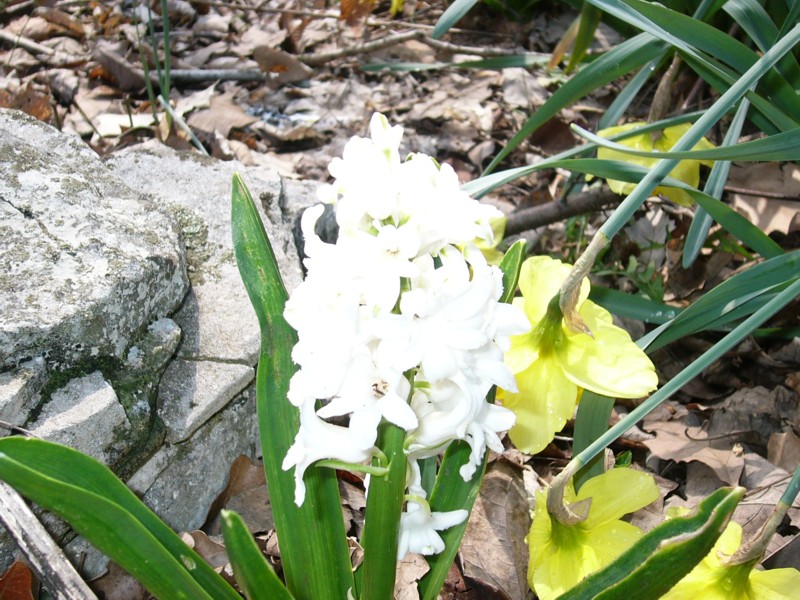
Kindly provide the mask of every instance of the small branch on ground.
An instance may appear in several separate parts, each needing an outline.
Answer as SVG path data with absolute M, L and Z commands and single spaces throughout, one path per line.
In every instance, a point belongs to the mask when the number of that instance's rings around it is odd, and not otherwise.
M 370 41 L 328 52 L 320 53 L 301 54 L 296 56 L 297 59 L 309 66 L 320 66 L 336 59 L 364 54 L 402 43 L 412 39 L 422 39 L 426 37 L 424 32 L 419 30 L 412 30 Z
M 574 216 L 617 205 L 621 202 L 622 197 L 612 191 L 605 185 L 599 188 L 588 190 L 567 199 L 557 200 L 541 205 L 519 210 L 508 215 L 505 234 L 507 236 L 516 234 Z

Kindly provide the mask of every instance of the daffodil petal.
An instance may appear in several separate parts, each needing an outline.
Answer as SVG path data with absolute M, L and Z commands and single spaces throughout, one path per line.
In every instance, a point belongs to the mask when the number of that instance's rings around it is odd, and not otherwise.
M 587 575 L 598 568 L 595 556 L 587 546 L 581 544 L 573 548 L 552 548 L 539 567 L 535 571 L 532 578 L 529 577 L 531 585 L 540 600 L 551 600 L 558 597 L 581 581 Z
M 751 590 L 751 597 L 755 600 L 789 600 L 796 597 L 800 588 L 800 571 L 792 568 L 781 568 L 764 571 L 754 570 L 751 574 L 749 579 Z
M 629 523 L 621 521 L 614 521 L 596 527 L 587 533 L 586 545 L 592 548 L 596 556 L 596 567 L 587 573 L 588 574 L 606 566 L 612 562 L 635 543 L 643 534 L 637 527 Z
M 515 374 L 522 372 L 530 366 L 539 357 L 539 346 L 535 342 L 535 337 L 531 333 L 510 337 L 510 347 L 504 356 L 504 362 L 511 372 Z
M 604 524 L 612 522 L 653 502 L 659 497 L 659 491 L 652 476 L 646 473 L 628 468 L 615 468 L 588 480 L 580 489 L 577 495 L 577 501 L 592 497 L 592 502 L 588 517 L 580 525 L 586 529 L 594 529 Z
M 689 129 L 690 124 L 681 124 L 664 129 L 655 139 L 651 133 L 640 134 L 619 141 L 621 144 L 640 151 L 669 151 Z M 695 187 L 699 185 L 699 165 L 713 166 L 713 161 L 683 160 L 668 175 Z M 617 160 L 649 168 L 655 164 L 659 159 L 631 155 L 607 148 L 598 148 L 598 159 Z M 662 195 L 679 204 L 689 206 L 693 201 L 691 196 L 681 189 L 660 186 L 655 189 L 655 193 Z M 598 132 L 601 137 L 610 137 L 643 125 L 645 123 L 629 123 L 624 125 L 608 128 Z M 608 180 L 609 187 L 617 194 L 627 194 L 634 190 L 635 184 L 627 182 Z M 693 150 L 710 149 L 716 147 L 704 137 L 693 148 Z
M 519 280 L 519 286 L 525 302 L 524 307 L 525 312 L 532 324 L 538 323 L 545 315 L 548 305 L 554 296 L 559 293 L 562 284 L 571 271 L 571 266 L 547 256 L 536 256 L 528 259 L 522 264 Z M 588 297 L 589 287 L 588 279 L 582 280 L 579 304 Z
M 547 511 L 546 506 L 547 493 L 541 490 L 536 492 L 535 505 L 534 513 L 531 527 L 527 536 L 527 540 L 529 547 L 529 563 L 528 567 L 529 573 L 533 573 L 538 566 L 542 563 L 543 559 L 549 551 L 551 544 L 551 538 L 552 524 L 550 516 Z
M 579 314 L 592 332 L 593 336 L 582 333 L 567 332 L 568 340 L 557 348 L 557 355 L 567 377 L 577 385 L 602 395 L 619 398 L 638 398 L 644 396 L 657 387 L 658 379 L 653 364 L 643 351 L 633 342 L 627 332 L 611 323 L 609 312 L 590 301 L 585 301 L 579 310 Z
M 516 423 L 509 433 L 511 440 L 518 449 L 527 453 L 534 454 L 545 448 L 552 440 L 555 434 L 563 429 L 566 422 L 573 414 L 578 395 L 578 387 L 565 376 L 554 355 L 537 359 L 528 369 L 516 375 L 519 393 L 504 392 L 504 404 L 516 414 Z

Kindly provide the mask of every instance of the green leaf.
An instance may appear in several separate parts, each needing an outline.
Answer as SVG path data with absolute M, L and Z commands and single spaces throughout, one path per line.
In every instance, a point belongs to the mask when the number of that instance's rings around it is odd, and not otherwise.
M 452 68 L 489 69 L 501 69 L 515 67 L 531 68 L 532 67 L 546 65 L 549 60 L 549 55 L 541 53 L 527 53 L 523 54 L 495 57 L 482 59 L 453 62 L 416 63 L 401 62 L 391 63 L 375 63 L 358 67 L 364 72 L 375 72 L 383 70 L 410 72 L 414 72 Z
M 765 296 L 761 302 L 749 305 L 755 311 L 771 299 L 772 293 L 779 287 L 800 279 L 800 250 L 777 256 L 755 265 L 732 276 L 686 308 L 668 324 L 644 338 L 645 347 L 652 351 L 673 341 L 711 327 L 731 322 L 732 318 L 721 320 L 722 316 L 731 315 L 732 311 L 757 297 Z
M 582 7 L 578 31 L 575 39 L 573 51 L 568 65 L 566 70 L 568 73 L 573 71 L 585 56 L 594 38 L 595 32 L 602 16 L 602 12 L 598 9 L 588 3 L 584 3 Z
M 222 509 L 221 513 L 222 529 L 226 551 L 232 567 L 237 584 L 248 600 L 257 600 L 263 598 L 269 598 L 273 600 L 291 600 L 293 597 L 288 591 L 265 558 L 240 516 L 234 512 Z
M 455 0 L 441 16 L 435 25 L 432 35 L 433 39 L 439 39 L 450 29 L 476 4 L 478 0 Z
M 602 306 L 615 315 L 626 317 L 642 321 L 646 323 L 661 324 L 671 321 L 680 313 L 682 309 L 655 301 L 641 296 L 628 294 L 617 290 L 596 286 L 592 286 L 589 299 Z
M 762 52 L 768 50 L 780 36 L 778 28 L 764 7 L 757 0 L 728 0 L 722 8 L 742 27 Z M 780 73 L 795 87 L 800 83 L 800 66 L 790 52 L 776 65 Z
M 573 444 L 573 453 L 577 454 L 586 448 L 608 430 L 610 418 L 614 407 L 614 399 L 586 390 L 582 390 L 576 414 Z M 604 472 L 605 454 L 598 454 L 596 457 L 583 466 L 573 478 L 573 485 L 577 493 L 584 483 L 590 479 Z
M 596 60 L 588 67 L 580 71 L 556 91 L 525 123 L 520 130 L 498 154 L 486 169 L 485 174 L 493 171 L 507 155 L 523 141 L 553 117 L 562 109 L 578 99 L 641 66 L 660 55 L 666 46 L 648 34 L 641 34 L 620 44 Z
M 525 240 L 517 240 L 506 252 L 499 266 L 503 274 L 503 294 L 499 302 L 510 303 L 513 298 L 517 288 L 521 267 L 525 257 L 527 246 Z
M 566 593 L 560 596 L 560 600 L 647 600 L 661 596 L 694 568 L 711 550 L 727 524 L 735 508 L 745 492 L 745 488 L 721 488 L 703 500 L 691 516 L 673 518 L 658 526 L 646 534 L 609 566 L 591 575 Z
M 597 148 L 597 143 L 588 143 L 562 152 L 549 158 L 531 165 L 506 170 L 484 175 L 463 185 L 462 190 L 477 198 L 502 185 L 520 177 L 526 176 L 538 170 L 559 166 L 563 160 L 589 153 Z M 704 114 L 703 110 L 669 118 L 609 137 L 608 141 L 618 141 L 631 136 L 658 130 L 678 124 L 692 121 Z
M 471 450 L 470 445 L 463 441 L 457 441 L 450 444 L 444 455 L 429 504 L 432 511 L 443 512 L 464 509 L 471 512 L 479 492 L 485 474 L 488 456 L 488 451 L 484 454 L 484 458 L 470 481 L 465 482 L 459 472 L 460 468 L 469 461 Z M 430 570 L 423 576 L 418 585 L 420 599 L 425 600 L 433 600 L 437 598 L 455 558 L 467 526 L 467 520 L 460 524 L 440 532 L 440 536 L 445 543 L 445 548 L 443 552 L 426 557 Z
M 0 478 L 42 507 L 60 516 L 91 543 L 136 578 L 156 597 L 167 599 L 177 598 L 196 599 L 212 598 L 233 600 L 240 597 L 202 558 L 191 549 L 105 466 L 94 459 L 68 447 L 32 438 L 7 437 L 0 440 Z
M 638 150 L 629 146 L 611 141 L 573 124 L 573 130 L 586 139 L 598 145 L 631 155 L 654 158 L 705 160 L 781 161 L 791 161 L 800 160 L 800 127 L 791 130 L 754 140 L 710 149 L 666 152 Z
M 684 269 L 688 268 L 699 255 L 713 221 L 711 217 L 702 207 L 698 207 L 686 236 L 682 258 L 682 265 Z M 730 161 L 716 161 L 713 166 L 704 189 L 705 193 L 714 198 L 720 199 L 724 190 L 724 186 L 730 171 L 731 165 Z M 738 140 L 748 112 L 750 103 L 744 98 L 738 107 L 721 145 L 726 146 L 734 145 Z
M 647 33 L 671 44 L 687 58 L 700 63 L 727 83 L 726 88 L 731 85 L 759 59 L 758 55 L 733 37 L 699 20 L 655 4 L 638 0 L 586 0 L 610 14 L 627 20 Z M 770 70 L 763 78 L 759 85 L 764 97 L 755 94 L 750 97 L 755 107 L 767 113 L 781 113 L 787 124 L 793 122 L 797 126 L 797 119 L 791 116 L 800 113 L 800 99 L 794 90 L 776 70 Z M 716 57 L 730 65 L 735 71 L 723 69 L 717 61 L 710 57 Z M 779 127 L 786 130 L 793 126 Z
M 384 476 L 371 478 L 365 514 L 365 522 L 361 543 L 364 550 L 364 561 L 355 576 L 360 600 L 379 600 L 392 597 L 397 566 L 397 552 L 399 536 L 399 526 L 406 484 L 407 459 L 403 450 L 406 433 L 402 428 L 387 422 L 382 422 L 378 430 L 379 435 L 377 445 L 384 451 L 389 461 L 389 473 Z
M 301 508 L 294 505 L 294 473 L 282 470 L 282 462 L 299 428 L 299 410 L 287 401 L 288 383 L 296 368 L 291 358 L 291 351 L 297 340 L 296 333 L 283 318 L 283 309 L 288 296 L 282 281 L 275 256 L 255 205 L 240 175 L 234 173 L 232 187 L 232 224 L 233 244 L 238 267 L 261 326 L 261 347 L 256 382 L 259 431 L 266 474 L 287 586 L 292 594 L 300 600 L 340 599 L 346 597 L 347 591 L 354 587 L 335 472 L 329 469 L 308 469 L 305 474 L 306 496 Z

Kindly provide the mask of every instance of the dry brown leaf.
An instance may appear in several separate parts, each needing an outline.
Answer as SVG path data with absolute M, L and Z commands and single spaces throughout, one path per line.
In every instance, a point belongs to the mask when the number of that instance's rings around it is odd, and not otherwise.
M 790 163 L 773 163 L 749 163 L 733 165 L 727 185 L 733 188 L 745 189 L 754 192 L 750 194 L 736 193 L 731 194 L 733 208 L 742 214 L 763 231 L 769 233 L 773 231 L 788 233 L 791 221 L 798 213 L 797 199 L 800 195 L 800 166 Z M 773 198 L 759 195 L 758 192 L 781 195 L 784 199 Z
M 409 554 L 402 560 L 397 563 L 394 593 L 394 600 L 419 600 L 420 597 L 418 589 L 417 583 L 430 569 L 428 564 L 422 556 L 415 554 Z
M 106 573 L 100 577 L 90 582 L 90 587 L 102 598 L 106 600 L 147 600 L 151 597 L 142 584 L 137 581 L 134 577 L 125 571 L 114 562 L 109 562 Z
M 53 107 L 53 102 L 49 90 L 40 86 L 34 86 L 33 81 L 29 81 L 15 92 L 0 89 L 0 108 L 18 109 L 46 123 L 52 123 L 54 114 Z
M 744 466 L 742 452 L 736 449 L 730 439 L 713 439 L 707 442 L 703 438 L 710 437 L 697 425 L 688 425 L 682 417 L 678 420 L 664 421 L 645 421 L 644 429 L 656 434 L 655 439 L 642 441 L 653 454 L 660 458 L 680 462 L 699 461 L 710 467 L 719 479 L 731 485 L 738 485 Z
M 258 118 L 247 114 L 233 99 L 234 93 L 232 92 L 211 97 L 209 108 L 194 111 L 187 120 L 188 125 L 197 132 L 204 134 L 210 138 L 216 131 L 224 138 L 228 137 L 232 129 L 239 129 L 244 128 L 259 120 Z
M 340 19 L 344 20 L 349 25 L 356 25 L 370 15 L 375 4 L 375 0 L 342 0 L 340 10 Z
M 475 584 L 495 593 L 500 593 L 511 599 L 521 599 L 526 597 L 527 591 L 526 570 L 528 562 L 528 549 L 523 537 L 530 527 L 531 521 L 527 497 L 519 468 L 504 460 L 499 460 L 490 465 L 471 515 L 459 553 L 464 577 L 472 580 Z
M 800 438 L 793 431 L 789 430 L 784 432 L 775 433 L 770 437 L 768 445 L 768 460 L 772 463 L 791 473 L 800 463 Z
M 182 534 L 185 542 L 191 547 L 214 569 L 222 569 L 228 562 L 228 556 L 224 545 L 212 539 L 202 531 L 197 530 Z
M 103 40 L 97 40 L 92 54 L 94 59 L 99 63 L 113 76 L 121 90 L 126 91 L 143 89 L 145 85 L 144 71 L 137 65 L 133 65 L 124 58 L 126 48 L 123 43 L 114 43 Z
M 3 28 L 3 32 L 16 36 L 20 36 L 35 41 L 41 41 L 58 34 L 62 33 L 63 29 L 54 25 L 43 18 L 38 16 L 24 16 L 16 19 L 10 22 L 7 26 Z
M 35 577 L 28 567 L 22 562 L 18 560 L 11 564 L 11 565 L 0 578 L 0 599 L 5 600 L 34 600 L 34 592 L 38 592 L 38 585 Z
M 231 465 L 227 485 L 212 503 L 202 530 L 211 535 L 220 534 L 221 528 L 219 521 L 219 514 L 222 508 L 225 508 L 233 497 L 246 491 L 254 489 L 259 489 L 267 483 L 263 466 L 255 465 L 247 456 L 239 455 Z M 263 500 L 266 504 L 266 494 Z
M 60 9 L 50 7 L 40 6 L 33 11 L 35 15 L 44 19 L 50 23 L 58 27 L 63 31 L 79 39 L 84 39 L 86 32 L 84 25 L 72 15 Z
M 273 89 L 277 89 L 286 84 L 307 79 L 313 74 L 313 70 L 293 56 L 281 50 L 266 46 L 258 46 L 253 49 L 253 57 L 259 67 L 267 76 L 266 84 Z

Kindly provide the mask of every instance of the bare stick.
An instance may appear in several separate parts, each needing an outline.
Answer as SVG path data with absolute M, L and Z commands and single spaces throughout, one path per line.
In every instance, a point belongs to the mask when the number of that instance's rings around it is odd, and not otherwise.
M 12 536 L 30 564 L 34 572 L 53 596 L 59 600 L 96 600 L 96 596 L 75 570 L 62 551 L 55 543 L 24 501 L 14 489 L 4 482 L 0 481 L 0 520 Z
M 0 41 L 4 41 L 13 45 L 17 46 L 35 54 L 42 54 L 51 55 L 55 54 L 55 50 L 20 35 L 13 35 L 0 30 Z
M 310 66 L 319 66 L 336 59 L 368 53 L 401 43 L 413 39 L 421 39 L 425 38 L 424 32 L 417 30 L 413 30 L 393 35 L 347 47 L 337 50 L 329 52 L 314 54 L 302 54 L 297 56 L 297 59 Z
M 559 221 L 563 219 L 585 213 L 591 212 L 620 203 L 622 197 L 613 192 L 606 186 L 596 189 L 591 189 L 564 200 L 557 200 L 541 205 L 516 211 L 508 215 L 505 233 L 507 236 Z

